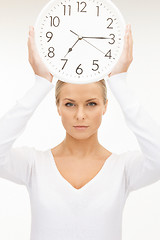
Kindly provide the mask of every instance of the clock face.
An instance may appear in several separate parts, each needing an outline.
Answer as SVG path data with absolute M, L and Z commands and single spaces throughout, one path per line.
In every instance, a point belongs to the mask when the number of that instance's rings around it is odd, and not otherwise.
M 83 84 L 86 83 L 95 82 L 104 78 L 109 74 L 118 60 L 122 52 L 124 40 L 125 28 L 125 22 L 122 15 L 116 6 L 110 0 L 86 0 L 82 1 L 68 0 L 52 0 L 43 8 L 38 17 L 35 26 L 35 35 L 36 45 L 40 56 L 52 74 L 60 80 L 71 83 Z

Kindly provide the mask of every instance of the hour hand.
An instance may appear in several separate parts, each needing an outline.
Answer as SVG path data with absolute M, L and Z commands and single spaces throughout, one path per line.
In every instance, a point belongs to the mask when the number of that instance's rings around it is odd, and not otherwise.
M 67 54 L 73 50 L 73 48 L 80 39 L 78 38 L 76 42 L 75 42 L 71 48 L 69 48 L 69 49 L 65 56 L 64 56 L 65 58 Z
M 69 49 L 65 56 L 64 56 L 65 58 L 67 54 L 72 51 L 72 48 L 69 48 Z

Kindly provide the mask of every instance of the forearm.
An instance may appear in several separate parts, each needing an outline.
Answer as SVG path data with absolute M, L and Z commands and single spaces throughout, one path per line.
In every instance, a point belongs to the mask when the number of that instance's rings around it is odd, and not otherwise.
M 126 79 L 127 77 L 127 73 L 122 73 L 114 76 L 108 79 L 107 81 L 115 97 L 120 105 L 124 115 L 125 120 L 127 124 L 127 125 L 130 129 L 135 135 L 136 137 L 142 152 L 146 158 L 147 164 L 156 169 L 157 167 L 160 171 L 160 125 L 158 125 L 156 121 L 152 118 L 140 104 L 137 99 L 131 91 L 127 85 Z
M 30 118 L 40 103 L 44 98 L 47 94 L 54 86 L 52 83 L 36 75 L 35 76 L 36 79 L 34 85 L 29 89 L 21 99 L 17 100 L 15 105 L 0 119 L 0 158 L 2 159 L 3 157 L 11 147 L 15 141 L 21 134 L 24 131 L 27 124 Z

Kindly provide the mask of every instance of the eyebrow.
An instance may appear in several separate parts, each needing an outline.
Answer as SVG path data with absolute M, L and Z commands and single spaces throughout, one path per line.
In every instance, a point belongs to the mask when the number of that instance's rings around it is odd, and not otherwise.
M 64 100 L 68 100 L 74 102 L 75 102 L 75 100 L 67 98 L 62 99 Z M 98 98 L 92 98 L 87 100 L 86 101 L 86 102 L 97 99 Z

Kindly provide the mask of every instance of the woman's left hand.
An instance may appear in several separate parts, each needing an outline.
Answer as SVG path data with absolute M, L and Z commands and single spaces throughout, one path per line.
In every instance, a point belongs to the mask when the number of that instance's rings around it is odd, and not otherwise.
M 108 77 L 112 77 L 110 76 L 117 74 L 124 72 L 128 72 L 127 71 L 130 65 L 133 60 L 133 41 L 131 29 L 131 24 L 127 24 L 124 38 L 124 44 L 122 53 L 117 63 L 110 74 L 108 74 Z

